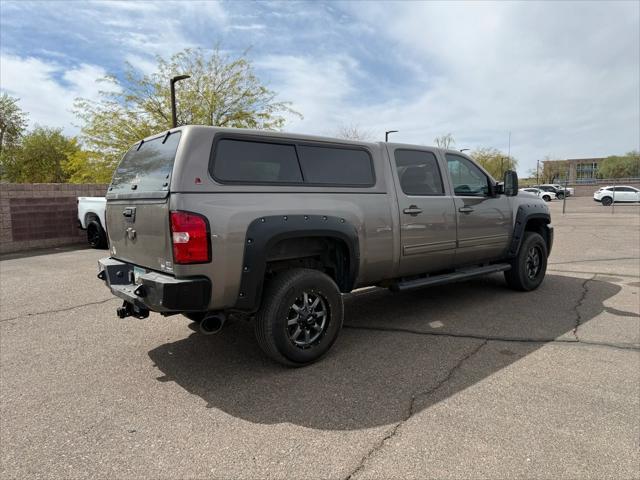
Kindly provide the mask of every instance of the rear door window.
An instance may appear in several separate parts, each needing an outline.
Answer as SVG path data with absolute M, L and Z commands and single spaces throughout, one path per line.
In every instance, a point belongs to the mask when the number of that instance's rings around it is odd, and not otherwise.
M 167 136 L 166 135 L 136 144 L 126 153 L 117 168 L 113 176 L 111 185 L 109 189 L 109 194 L 131 194 L 135 196 L 144 196 L 149 193 L 151 197 L 160 196 L 165 196 L 168 189 L 177 149 L 180 141 L 181 132 L 174 132 Z
M 216 143 L 211 173 L 214 178 L 223 182 L 231 182 L 255 184 L 266 183 L 302 183 L 302 177 L 294 145 L 267 142 L 263 142 L 228 139 L 221 139 Z
M 375 183 L 371 158 L 365 150 L 318 146 L 298 145 L 297 149 L 305 183 L 314 184 L 364 186 L 370 186 Z
M 429 152 L 403 149 L 399 149 L 394 152 L 398 176 L 402 190 L 406 195 L 417 196 L 431 196 L 444 195 L 444 191 L 442 179 L 435 154 Z

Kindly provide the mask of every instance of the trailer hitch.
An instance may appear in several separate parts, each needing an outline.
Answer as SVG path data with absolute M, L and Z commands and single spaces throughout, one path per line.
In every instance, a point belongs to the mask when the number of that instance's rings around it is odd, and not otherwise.
M 126 301 L 124 301 L 122 306 L 117 308 L 117 316 L 122 319 L 127 317 L 132 316 L 139 319 L 146 319 L 149 315 L 149 310 L 138 306 Z

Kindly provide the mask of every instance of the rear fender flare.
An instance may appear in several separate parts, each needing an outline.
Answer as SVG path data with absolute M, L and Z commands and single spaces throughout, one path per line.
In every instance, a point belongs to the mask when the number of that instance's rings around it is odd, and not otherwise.
M 356 282 L 359 266 L 359 243 L 357 229 L 344 218 L 326 215 L 278 215 L 261 217 L 252 221 L 248 227 L 244 243 L 244 251 L 241 282 L 235 307 L 240 310 L 255 311 L 260 305 L 268 253 L 273 246 L 279 242 L 286 239 L 308 237 L 329 237 L 341 240 L 347 245 L 349 257 L 349 279 L 347 283 L 347 290 L 351 289 Z

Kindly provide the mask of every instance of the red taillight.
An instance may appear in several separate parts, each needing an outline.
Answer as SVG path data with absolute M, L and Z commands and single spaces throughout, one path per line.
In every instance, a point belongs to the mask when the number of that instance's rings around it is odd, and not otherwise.
M 170 213 L 174 264 L 181 264 L 205 263 L 211 261 L 211 255 L 209 235 L 209 231 L 206 218 L 200 215 L 194 213 L 181 211 L 174 211 Z

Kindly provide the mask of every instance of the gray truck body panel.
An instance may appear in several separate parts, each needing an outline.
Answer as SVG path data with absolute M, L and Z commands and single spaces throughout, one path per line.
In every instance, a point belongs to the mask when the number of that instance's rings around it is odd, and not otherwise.
M 251 285 L 251 295 L 259 300 L 261 286 L 245 280 L 246 268 L 261 270 L 260 255 L 255 265 L 246 265 L 248 232 L 252 228 L 267 235 L 281 234 L 288 227 L 275 225 L 285 217 L 298 219 L 294 236 L 321 235 L 333 236 L 347 243 L 352 239 L 356 244 L 351 250 L 354 276 L 347 289 L 379 284 L 389 280 L 504 260 L 513 254 L 516 219 L 526 222 L 529 208 L 520 206 L 536 204 L 535 213 L 546 225 L 550 223 L 548 208 L 542 200 L 525 196 L 488 195 L 484 196 L 456 195 L 447 164 L 447 154 L 474 161 L 460 152 L 406 144 L 358 142 L 305 135 L 196 126 L 185 126 L 170 132 L 182 132 L 166 194 L 148 198 L 138 192 L 134 195 L 107 193 L 106 219 L 112 258 L 179 279 L 206 278 L 212 286 L 207 310 L 254 309 L 258 306 L 243 302 L 242 286 Z M 225 136 L 303 141 L 319 145 L 355 147 L 366 150 L 372 159 L 376 181 L 370 186 L 230 184 L 215 180 L 208 169 L 216 138 Z M 206 217 L 210 226 L 211 262 L 191 265 L 178 265 L 173 262 L 169 213 L 176 210 L 194 212 Z M 443 181 L 444 193 L 437 196 L 406 195 L 403 191 L 394 158 L 395 150 L 428 151 L 435 156 Z M 254 227 L 263 217 L 273 225 L 273 230 Z M 123 215 L 126 209 L 134 209 L 134 218 Z M 311 219 L 306 227 L 304 217 Z M 322 226 L 323 217 L 330 219 Z

